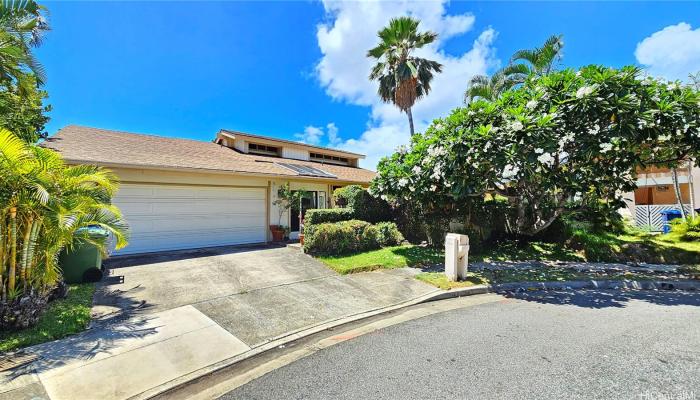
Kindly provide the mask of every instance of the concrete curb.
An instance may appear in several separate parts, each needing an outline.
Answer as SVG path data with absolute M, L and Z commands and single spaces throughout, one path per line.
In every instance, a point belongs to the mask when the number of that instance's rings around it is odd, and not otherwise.
M 160 397 L 165 399 L 168 392 L 176 389 L 207 375 L 227 368 L 237 363 L 265 352 L 317 333 L 381 314 L 387 313 L 410 306 L 436 300 L 438 296 L 443 295 L 442 290 L 436 288 L 435 290 L 410 300 L 385 307 L 379 308 L 348 316 L 309 327 L 290 332 L 272 339 L 266 343 L 253 348 L 246 352 L 200 369 L 187 374 L 131 397 L 132 400 L 142 400 Z
M 493 285 L 477 285 L 469 287 L 453 289 L 438 293 L 423 302 L 435 301 L 473 295 L 491 293 L 499 293 L 516 291 L 577 290 L 663 290 L 671 291 L 675 290 L 695 292 L 700 292 L 700 281 L 692 280 L 660 281 L 607 280 L 591 280 L 587 281 L 559 281 L 537 282 L 518 282 Z
M 246 352 L 195 371 L 143 392 L 129 399 L 142 400 L 156 398 L 167 398 L 167 394 L 203 377 L 230 367 L 237 363 L 265 352 L 317 333 L 414 305 L 428 302 L 481 294 L 518 291 L 553 290 L 598 289 L 627 290 L 671 290 L 700 291 L 700 282 L 696 281 L 592 281 L 530 282 L 521 282 L 492 285 L 478 285 L 444 291 L 439 289 L 405 302 L 356 314 L 287 333 L 271 340 Z

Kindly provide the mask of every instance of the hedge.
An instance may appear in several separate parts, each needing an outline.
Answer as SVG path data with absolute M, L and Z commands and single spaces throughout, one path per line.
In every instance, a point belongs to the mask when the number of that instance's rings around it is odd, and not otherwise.
M 306 226 L 311 225 L 316 225 L 324 223 L 328 223 L 344 221 L 354 219 L 354 210 L 349 208 L 336 208 L 332 209 L 308 209 L 303 220 Z
M 381 222 L 375 225 L 377 231 L 377 239 L 381 247 L 391 246 L 395 246 L 400 244 L 404 241 L 404 237 L 399 230 L 396 224 L 392 222 Z
M 305 233 L 304 244 L 304 252 L 315 255 L 339 255 L 376 249 L 380 247 L 378 239 L 378 231 L 376 227 L 365 221 L 353 220 L 333 223 L 326 223 L 315 225 L 311 233 Z
M 335 190 L 333 195 L 337 198 L 341 198 L 347 201 L 347 208 L 354 210 L 355 218 L 374 223 L 393 220 L 392 210 L 389 204 L 384 200 L 374 197 L 365 189 L 358 185 L 349 185 Z

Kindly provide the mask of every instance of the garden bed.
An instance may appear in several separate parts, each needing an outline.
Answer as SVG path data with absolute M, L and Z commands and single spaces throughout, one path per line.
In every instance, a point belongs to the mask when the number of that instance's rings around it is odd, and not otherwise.
M 25 330 L 0 332 L 0 353 L 2 353 L 24 347 L 59 339 L 85 330 L 90 322 L 92 301 L 95 289 L 95 285 L 91 283 L 86 284 L 70 285 L 67 298 L 51 302 L 46 311 L 40 318 L 38 324 Z

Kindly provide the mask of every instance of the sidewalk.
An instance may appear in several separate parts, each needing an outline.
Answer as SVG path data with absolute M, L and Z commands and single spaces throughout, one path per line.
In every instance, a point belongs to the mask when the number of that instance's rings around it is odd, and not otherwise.
M 237 361 L 271 348 L 311 331 L 324 329 L 365 316 L 421 301 L 440 290 L 415 280 L 408 270 L 386 270 L 345 276 L 331 275 L 247 291 L 155 312 L 137 312 L 100 322 L 84 333 L 61 340 L 27 348 L 40 358 L 28 366 L 0 373 L 0 399 L 105 399 L 147 398 L 168 387 L 204 374 L 214 366 Z

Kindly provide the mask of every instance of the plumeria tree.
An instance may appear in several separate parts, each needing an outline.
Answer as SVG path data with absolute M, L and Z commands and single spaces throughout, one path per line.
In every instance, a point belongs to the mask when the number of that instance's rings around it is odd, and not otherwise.
M 493 102 L 480 100 L 453 111 L 450 116 L 435 121 L 424 134 L 413 137 L 410 145 L 378 163 L 378 174 L 371 186 L 372 193 L 397 203 L 419 204 L 426 210 L 448 210 L 471 199 L 498 196 L 508 199 L 513 215 L 510 231 L 515 234 L 531 236 L 545 229 L 561 215 L 578 207 L 600 201 L 621 202 L 621 194 L 635 189 L 635 171 L 649 165 L 676 167 L 689 158 L 697 159 L 700 154 L 700 94 L 692 87 L 649 77 L 643 78 L 637 67 L 615 69 L 598 66 L 587 66 L 578 71 L 569 69 L 541 76 L 531 75 L 520 88 L 508 91 Z

